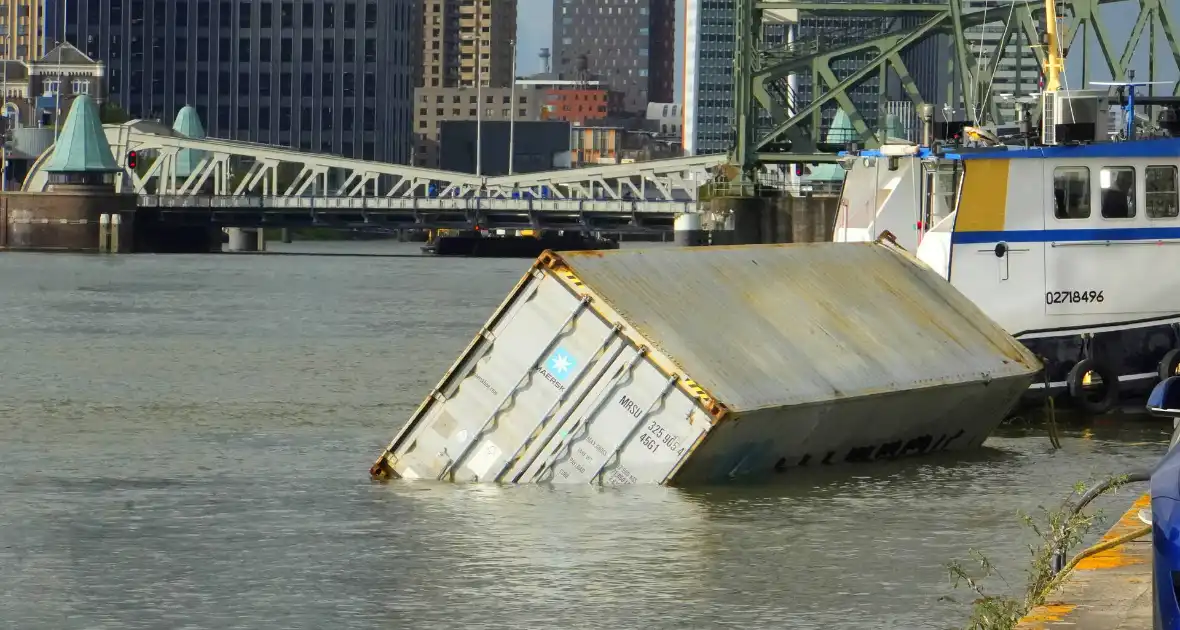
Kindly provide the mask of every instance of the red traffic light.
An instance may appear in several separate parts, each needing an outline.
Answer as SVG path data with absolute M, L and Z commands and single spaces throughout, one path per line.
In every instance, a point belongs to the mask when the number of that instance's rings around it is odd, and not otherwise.
M 800 163 L 796 163 L 794 166 L 794 172 L 795 176 L 799 177 L 804 175 L 804 166 Z
M 137 167 L 137 151 L 129 151 L 128 156 L 127 163 L 128 167 L 133 169 Z

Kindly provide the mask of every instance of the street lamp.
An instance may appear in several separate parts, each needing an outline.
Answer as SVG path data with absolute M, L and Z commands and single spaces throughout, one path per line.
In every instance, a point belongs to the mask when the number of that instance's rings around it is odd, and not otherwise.
M 514 135 L 515 113 L 517 108 L 515 96 L 516 70 L 517 54 L 515 37 L 510 41 L 511 45 L 512 67 L 510 93 L 510 132 L 509 145 L 508 168 L 508 175 L 513 175 L 514 155 Z
M 477 100 L 477 131 L 476 154 L 476 177 L 482 176 L 482 111 L 484 107 L 482 96 L 482 32 L 481 28 L 482 2 L 475 2 L 475 52 Z
M 64 51 L 62 47 L 66 40 L 68 1 L 61 2 L 62 20 L 61 43 L 59 44 L 58 69 L 58 78 L 56 94 L 55 117 L 55 133 L 54 135 L 55 145 L 59 137 L 62 122 L 61 119 L 61 97 L 63 77 L 62 58 Z

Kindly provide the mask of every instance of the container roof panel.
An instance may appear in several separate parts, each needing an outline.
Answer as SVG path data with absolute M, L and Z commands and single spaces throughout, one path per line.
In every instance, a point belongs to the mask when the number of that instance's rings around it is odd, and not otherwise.
M 1032 373 L 1041 368 L 1035 356 L 938 275 L 895 246 L 869 243 L 819 243 L 809 244 L 689 248 L 672 247 L 602 252 L 568 252 L 557 255 L 583 282 L 715 398 L 736 412 L 960 383 Z

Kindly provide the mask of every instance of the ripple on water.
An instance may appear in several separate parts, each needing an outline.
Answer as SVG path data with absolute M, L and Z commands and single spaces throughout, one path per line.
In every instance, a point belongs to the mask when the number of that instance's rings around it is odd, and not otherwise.
M 370 484 L 365 472 L 379 451 L 525 270 L 528 261 L 359 258 L 169 256 L 91 257 L 0 255 L 0 436 L 0 620 L 22 628 L 347 628 L 398 627 L 677 628 L 706 626 L 818 628 L 945 628 L 963 621 L 970 595 L 950 590 L 944 563 L 983 549 L 1013 584 L 1020 584 L 1029 541 L 1016 513 L 1056 504 L 1071 484 L 1144 464 L 1164 449 L 1161 425 L 1108 424 L 1066 434 L 1063 452 L 1051 452 L 1043 436 L 1013 432 L 994 438 L 976 454 L 786 476 L 765 485 L 721 488 L 464 487 L 422 483 Z M 413 252 L 416 245 L 316 243 L 322 251 Z M 1100 506 L 1117 514 L 1133 493 L 1125 491 Z

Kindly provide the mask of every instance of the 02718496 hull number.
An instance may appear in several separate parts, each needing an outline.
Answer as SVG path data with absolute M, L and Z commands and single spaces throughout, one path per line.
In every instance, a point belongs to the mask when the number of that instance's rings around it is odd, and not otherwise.
M 1100 303 L 1104 302 L 1103 290 L 1075 290 L 1073 291 L 1050 291 L 1045 294 L 1046 305 L 1061 304 L 1092 303 Z

